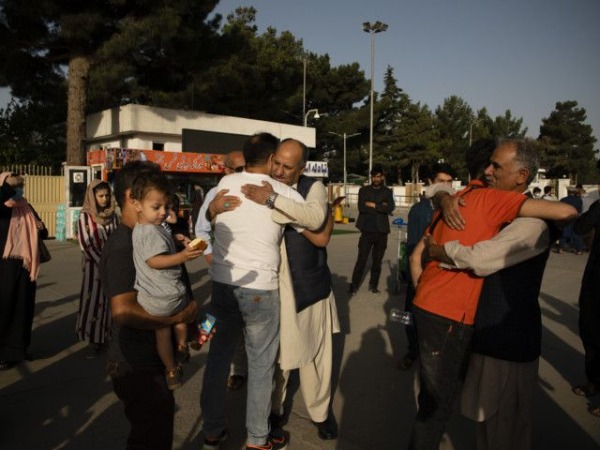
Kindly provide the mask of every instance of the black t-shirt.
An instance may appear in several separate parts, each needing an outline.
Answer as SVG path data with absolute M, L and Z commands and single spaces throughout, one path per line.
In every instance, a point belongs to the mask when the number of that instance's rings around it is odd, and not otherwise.
M 135 291 L 134 286 L 136 273 L 133 259 L 132 236 L 132 229 L 121 223 L 110 236 L 103 248 L 100 264 L 100 271 L 103 290 L 108 300 L 117 295 Z M 113 322 L 111 337 L 110 337 L 108 354 L 109 360 L 116 362 L 126 362 L 133 367 L 144 368 L 162 367 L 162 363 L 156 349 L 155 334 L 154 330 L 141 330 L 123 326 L 118 326 Z

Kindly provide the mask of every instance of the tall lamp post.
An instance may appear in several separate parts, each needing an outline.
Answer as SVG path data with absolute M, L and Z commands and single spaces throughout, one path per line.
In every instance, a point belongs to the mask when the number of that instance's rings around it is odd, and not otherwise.
M 304 116 L 304 127 L 307 127 L 308 119 L 309 115 L 312 113 L 314 113 L 314 117 L 315 119 L 319 119 L 320 117 L 318 110 L 319 109 L 309 109 Z
M 347 174 L 346 151 L 346 143 L 347 139 L 360 135 L 360 133 L 356 133 L 348 135 L 344 131 L 343 135 L 338 133 L 332 132 L 327 133 L 338 136 L 343 138 L 343 188 L 346 204 L 348 203 L 347 184 Z
M 303 117 L 307 116 L 306 115 L 306 83 L 307 63 L 307 57 L 305 53 L 303 56 Z
M 371 78 L 370 101 L 370 129 L 369 152 L 369 171 L 368 176 L 369 184 L 371 181 L 372 160 L 373 152 L 373 120 L 374 98 L 374 70 L 375 34 L 386 31 L 388 27 L 388 25 L 379 21 L 374 22 L 376 23 L 366 22 L 363 23 L 363 30 L 371 35 Z

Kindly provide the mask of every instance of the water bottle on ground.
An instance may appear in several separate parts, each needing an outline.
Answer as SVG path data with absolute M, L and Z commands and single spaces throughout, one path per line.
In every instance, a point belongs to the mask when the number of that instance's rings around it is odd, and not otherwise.
M 413 325 L 412 313 L 408 311 L 404 311 L 397 308 L 391 308 L 389 317 L 391 321 L 401 323 L 405 325 Z

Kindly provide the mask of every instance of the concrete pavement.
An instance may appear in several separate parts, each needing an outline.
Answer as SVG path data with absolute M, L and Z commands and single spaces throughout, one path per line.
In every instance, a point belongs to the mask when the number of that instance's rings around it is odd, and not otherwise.
M 39 279 L 36 312 L 31 350 L 35 359 L 0 373 L 0 449 L 123 449 L 128 430 L 122 407 L 112 392 L 110 382 L 104 374 L 105 356 L 95 357 L 86 345 L 76 340 L 74 331 L 81 275 L 81 257 L 78 247 L 72 242 L 47 241 L 54 259 L 42 267 Z M 340 428 L 340 439 L 326 442 L 319 440 L 307 414 L 296 382 L 290 387 L 291 413 L 287 429 L 291 436 L 289 449 L 392 450 L 405 449 L 415 411 L 414 370 L 403 372 L 395 367 L 407 348 L 403 326 L 386 320 L 390 308 L 404 306 L 396 279 L 397 232 L 393 232 L 390 237 L 382 274 L 382 295 L 368 293 L 365 282 L 356 296 L 348 299 L 347 285 L 355 261 L 358 233 L 334 235 L 328 250 L 341 325 L 343 332 L 334 338 L 337 382 L 333 406 Z M 540 383 L 536 390 L 534 443 L 536 449 L 600 449 L 600 420 L 587 413 L 588 400 L 571 394 L 571 385 L 583 381 L 583 352 L 577 329 L 577 300 L 582 272 L 588 256 L 551 254 L 540 297 L 544 318 L 543 353 L 540 365 Z M 174 448 L 188 450 L 201 447 L 199 395 L 207 348 L 195 353 L 185 369 L 185 385 L 175 393 L 177 405 Z M 230 394 L 227 406 L 231 436 L 222 449 L 240 449 L 244 443 L 245 388 Z M 474 425 L 456 412 L 451 422 L 442 450 L 474 450 Z M 188 264 L 197 301 L 206 306 L 210 295 L 210 281 L 204 260 Z M 336 229 L 354 230 L 353 224 L 336 225 Z

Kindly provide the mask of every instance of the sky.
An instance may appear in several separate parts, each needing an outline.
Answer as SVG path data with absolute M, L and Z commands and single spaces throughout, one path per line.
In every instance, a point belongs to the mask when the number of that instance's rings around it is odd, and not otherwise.
M 371 36 L 362 30 L 362 23 L 380 21 L 388 24 L 387 32 L 375 34 L 375 90 L 381 92 L 386 67 L 391 66 L 400 87 L 414 100 L 426 104 L 433 110 L 451 95 L 459 95 L 475 110 L 486 107 L 490 116 L 502 115 L 509 108 L 515 118 L 523 118 L 529 136 L 537 138 L 542 119 L 549 116 L 557 101 L 574 100 L 587 111 L 588 122 L 599 141 L 596 146 L 600 146 L 600 0 L 374 0 L 368 1 L 332 0 L 221 0 L 215 11 L 225 17 L 239 6 L 254 6 L 257 11 L 257 24 L 260 33 L 270 25 L 280 32 L 286 30 L 302 41 L 305 49 L 318 54 L 329 54 L 332 66 L 358 62 L 368 80 L 371 75 Z
M 399 85 L 412 99 L 428 105 L 433 110 L 451 95 L 459 95 L 475 110 L 486 107 L 490 116 L 502 115 L 509 108 L 515 118 L 523 118 L 530 137 L 537 137 L 542 118 L 549 116 L 557 101 L 574 100 L 587 111 L 587 122 L 600 141 L 600 0 L 373 0 L 366 2 L 343 0 L 221 0 L 215 11 L 225 17 L 239 6 L 254 6 L 257 11 L 257 25 L 261 33 L 270 25 L 280 32 L 286 30 L 302 41 L 305 49 L 321 55 L 328 54 L 333 66 L 358 62 L 366 77 L 370 79 L 371 67 L 370 36 L 362 30 L 362 22 L 380 20 L 389 26 L 387 32 L 375 34 L 375 90 L 381 91 L 386 67 L 391 66 Z M 0 107 L 4 106 L 9 98 L 7 90 L 0 90 Z

